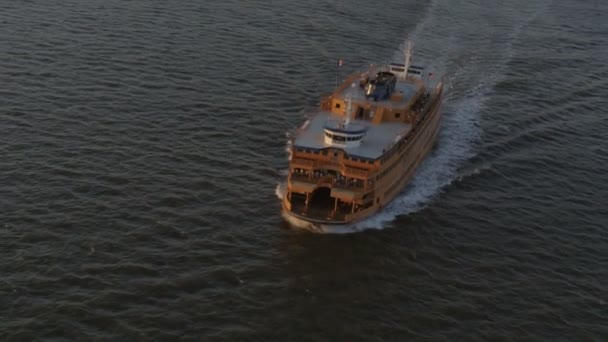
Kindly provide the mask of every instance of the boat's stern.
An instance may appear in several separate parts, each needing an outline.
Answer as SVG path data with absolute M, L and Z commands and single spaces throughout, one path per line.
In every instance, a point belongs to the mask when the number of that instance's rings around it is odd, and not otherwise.
M 282 199 L 283 216 L 289 222 L 297 226 L 312 225 L 318 226 L 323 225 L 343 225 L 351 223 L 344 214 L 332 209 L 334 207 L 312 207 L 307 205 L 305 198 L 299 198 L 298 194 L 292 194 L 288 197 L 285 193 Z

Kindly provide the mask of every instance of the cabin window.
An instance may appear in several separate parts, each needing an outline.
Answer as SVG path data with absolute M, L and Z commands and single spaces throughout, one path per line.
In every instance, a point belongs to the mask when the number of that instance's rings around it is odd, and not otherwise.
M 357 111 L 356 117 L 357 119 L 361 119 L 363 116 L 364 109 L 360 107 L 359 107 Z
M 395 113 L 394 116 L 395 114 L 395 118 L 400 118 L 400 113 Z
M 335 106 L 336 109 L 339 109 L 340 108 L 340 104 L 338 103 L 336 103 Z
M 322 155 L 326 156 L 328 154 L 326 150 L 323 150 L 322 153 Z

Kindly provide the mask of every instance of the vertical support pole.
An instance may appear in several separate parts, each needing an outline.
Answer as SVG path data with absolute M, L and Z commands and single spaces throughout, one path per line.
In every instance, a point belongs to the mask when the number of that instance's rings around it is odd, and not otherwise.
M 404 79 L 407 79 L 407 75 L 411 62 L 411 61 L 413 46 L 412 42 L 408 39 L 405 43 L 404 58 L 405 56 L 404 66 L 405 68 Z
M 340 68 L 343 64 L 343 60 L 341 59 L 340 58 L 337 62 L 336 71 L 335 88 L 339 87 L 338 86 L 339 72 Z
M 339 70 L 337 67 L 336 71 L 335 80 L 335 85 L 334 89 L 338 87 L 338 74 Z
M 355 209 L 355 204 L 353 200 L 352 204 L 352 208 L 351 213 L 353 213 L 354 215 Z

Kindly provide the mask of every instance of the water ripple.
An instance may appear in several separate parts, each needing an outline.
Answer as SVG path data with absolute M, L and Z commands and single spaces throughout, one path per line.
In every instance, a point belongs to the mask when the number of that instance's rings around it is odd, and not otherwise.
M 0 339 L 137 340 L 163 339 L 244 340 L 471 340 L 530 339 L 602 340 L 606 331 L 606 257 L 608 212 L 601 206 L 608 197 L 606 152 L 608 69 L 604 60 L 607 28 L 603 15 L 607 6 L 598 2 L 518 1 L 490 6 L 441 0 L 376 3 L 227 1 L 213 2 L 114 1 L 10 2 L 0 3 L 0 77 L 0 289 Z M 287 228 L 273 191 L 286 166 L 285 137 L 334 85 L 336 59 L 345 59 L 344 74 L 394 56 L 407 34 L 414 38 L 419 56 L 447 75 L 449 89 L 444 126 L 437 146 L 405 193 L 369 225 L 383 229 L 343 235 L 318 235 Z

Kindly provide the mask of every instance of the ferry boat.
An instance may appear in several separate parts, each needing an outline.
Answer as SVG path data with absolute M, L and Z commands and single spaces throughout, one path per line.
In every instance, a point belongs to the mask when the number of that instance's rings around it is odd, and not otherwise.
M 290 142 L 289 171 L 282 203 L 284 213 L 290 217 L 305 221 L 314 225 L 349 224 L 373 215 L 389 203 L 404 189 L 435 142 L 441 125 L 441 108 L 443 96 L 443 81 L 438 81 L 431 86 L 432 74 L 423 67 L 412 64 L 412 42 L 406 42 L 403 62 L 377 66 L 371 64 L 368 70 L 350 75 L 328 96 L 322 100 L 319 110 L 306 121 L 293 135 Z

